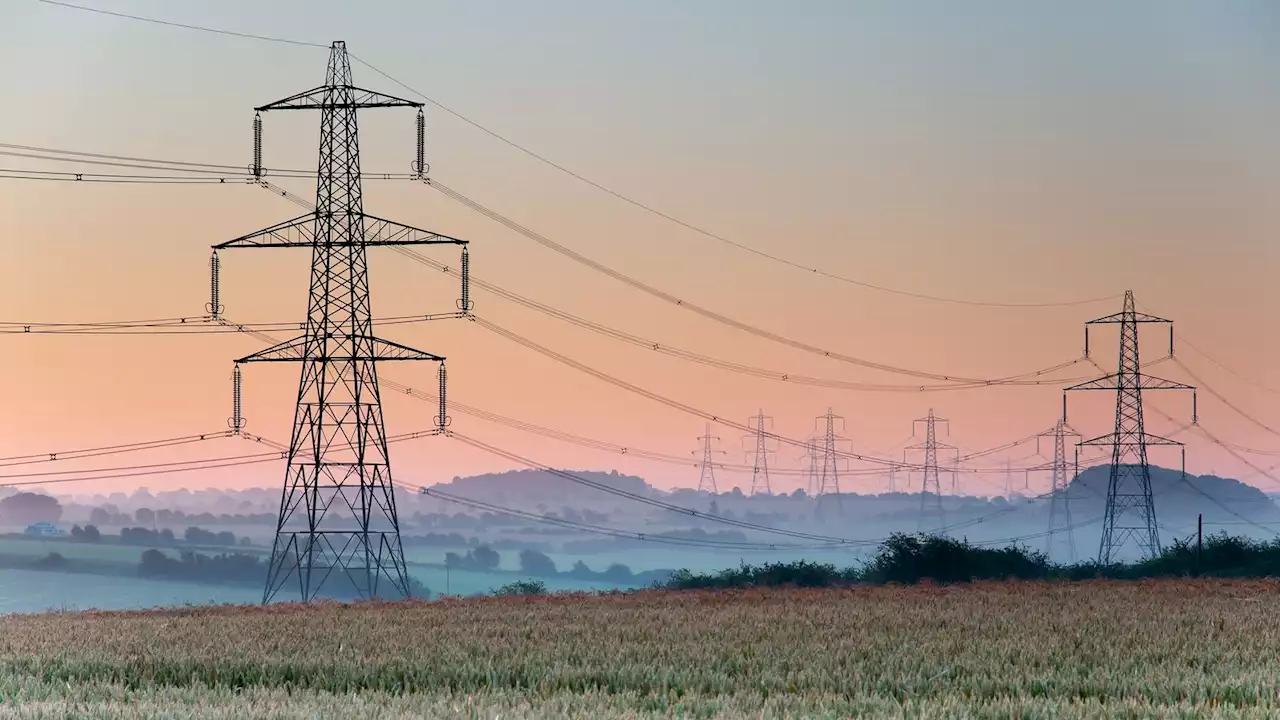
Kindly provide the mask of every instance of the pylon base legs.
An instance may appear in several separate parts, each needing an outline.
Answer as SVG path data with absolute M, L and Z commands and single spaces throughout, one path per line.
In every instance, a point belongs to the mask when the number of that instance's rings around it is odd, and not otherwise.
M 281 531 L 277 535 L 269 565 L 263 601 L 268 604 L 282 590 L 296 588 L 302 602 L 309 602 L 319 596 L 323 587 L 325 596 L 346 599 L 401 599 L 411 596 L 410 586 L 398 533 L 345 531 L 292 532 Z

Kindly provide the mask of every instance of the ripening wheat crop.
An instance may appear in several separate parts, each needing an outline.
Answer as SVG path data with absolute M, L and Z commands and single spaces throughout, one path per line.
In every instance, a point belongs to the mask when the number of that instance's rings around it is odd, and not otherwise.
M 0 716 L 63 717 L 559 717 L 586 718 L 660 717 L 1279 717 L 1280 583 L 1253 581 L 1082 582 L 1078 583 L 996 583 L 941 587 L 768 590 L 489 599 L 427 603 L 217 608 L 111 613 L 60 613 L 0 618 Z

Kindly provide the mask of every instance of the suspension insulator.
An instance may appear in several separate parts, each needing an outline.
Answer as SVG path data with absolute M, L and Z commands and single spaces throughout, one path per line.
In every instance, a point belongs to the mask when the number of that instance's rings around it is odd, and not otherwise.
M 473 304 L 470 298 L 469 257 L 469 252 L 468 248 L 465 244 L 462 249 L 461 262 L 461 296 L 457 303 L 457 308 L 465 314 L 469 314 L 473 308 Z
M 425 117 L 422 109 L 420 107 L 416 119 L 416 151 L 415 160 L 412 168 L 416 175 L 417 179 L 425 179 L 427 172 L 427 167 L 425 163 Z
M 239 434 L 244 427 L 245 423 L 242 411 L 242 379 L 241 370 L 238 364 L 236 364 L 233 371 L 233 414 L 229 421 L 229 425 L 235 434 Z
M 206 309 L 214 321 L 219 320 L 223 308 L 220 302 L 220 262 L 218 254 L 215 250 L 212 254 L 210 262 L 210 302 L 206 305 Z
M 253 141 L 253 159 L 252 172 L 255 179 L 261 179 L 263 175 L 262 154 L 262 122 L 260 113 L 255 113 L 253 127 L 254 140 Z
M 437 418 L 437 427 L 442 432 L 447 428 L 450 423 L 450 419 L 447 414 L 447 375 L 445 363 L 441 362 L 439 368 L 439 414 Z

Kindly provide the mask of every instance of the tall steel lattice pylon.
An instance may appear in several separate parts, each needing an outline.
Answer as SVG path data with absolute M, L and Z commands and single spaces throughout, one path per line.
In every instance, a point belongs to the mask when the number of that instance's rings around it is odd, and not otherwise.
M 372 108 L 422 108 L 422 104 L 354 87 L 345 43 L 337 41 L 331 47 L 324 85 L 254 109 L 259 113 L 280 110 L 319 110 L 321 121 L 315 211 L 218 245 L 213 249 L 252 247 L 295 247 L 312 249 L 307 321 L 302 336 L 278 344 L 236 362 L 301 362 L 302 369 L 277 528 L 262 601 L 269 603 L 288 582 L 295 582 L 303 603 L 326 591 L 362 597 L 409 596 L 410 588 L 402 547 L 376 368 L 381 361 L 431 360 L 443 364 L 445 358 L 375 337 L 373 333 L 366 252 L 372 246 L 452 244 L 466 247 L 466 242 L 366 214 L 363 209 L 357 121 L 357 110 Z M 261 122 L 255 114 L 254 176 L 262 177 Z M 384 592 L 379 583 L 385 578 L 395 593 Z
M 837 415 L 829 408 L 826 414 L 815 419 L 822 429 L 820 437 L 821 447 L 821 467 L 818 485 L 818 498 L 816 513 L 821 518 L 831 514 L 830 505 L 834 504 L 836 514 L 842 514 L 843 510 L 839 480 L 839 475 L 842 469 L 847 471 L 847 457 L 849 453 L 842 448 L 837 447 L 848 440 L 836 432 L 836 424 L 839 420 L 841 432 L 845 430 L 844 418 Z
M 706 423 L 704 435 L 698 438 L 704 444 L 701 452 L 702 458 L 698 488 L 699 491 L 708 492 L 712 494 L 718 494 L 714 470 L 714 455 L 725 453 L 721 450 L 715 449 L 713 443 L 718 442 L 719 438 L 712 435 L 710 423 Z
M 1112 390 L 1116 392 L 1115 428 L 1112 433 L 1081 442 L 1078 446 L 1111 446 L 1112 452 L 1103 529 L 1098 558 L 1099 563 L 1110 564 L 1119 560 L 1121 550 L 1130 543 L 1134 543 L 1145 557 L 1155 557 L 1160 551 L 1158 525 L 1153 501 L 1148 460 L 1148 447 L 1154 445 L 1183 446 L 1180 442 L 1146 433 L 1141 392 L 1148 390 L 1193 390 L 1192 425 L 1196 422 L 1194 387 L 1144 374 L 1139 355 L 1139 324 L 1161 323 L 1169 325 L 1169 355 L 1173 356 L 1174 340 L 1172 321 L 1136 311 L 1132 291 L 1126 291 L 1122 312 L 1086 322 L 1085 355 L 1089 356 L 1089 327 L 1098 324 L 1120 324 L 1119 362 L 1117 372 L 1071 387 L 1066 390 Z M 1063 420 L 1066 418 L 1066 397 L 1064 392 Z
M 769 473 L 769 456 L 773 451 L 768 445 L 769 434 L 766 427 L 772 425 L 772 417 L 764 416 L 762 409 L 757 416 L 749 419 L 749 425 L 754 421 L 753 433 L 745 439 L 754 442 L 752 483 L 750 493 L 753 496 L 757 494 L 772 495 Z
M 1076 461 L 1068 459 L 1066 450 L 1067 436 L 1080 436 L 1060 417 L 1053 429 L 1037 436 L 1037 445 L 1041 438 L 1052 438 L 1054 445 L 1053 460 L 1048 464 L 1025 469 L 1024 481 L 1029 484 L 1029 476 L 1031 472 L 1048 470 L 1051 474 L 1050 509 L 1045 548 L 1046 555 L 1052 559 L 1059 553 L 1073 563 L 1077 561 L 1073 523 L 1070 510 L 1069 495 L 1071 483 L 1079 473 Z
M 922 451 L 924 456 L 919 531 L 924 532 L 930 529 L 941 530 L 945 528 L 945 515 L 939 478 L 938 450 L 957 450 L 954 446 L 939 442 L 937 438 L 936 426 L 939 422 L 946 424 L 949 432 L 949 421 L 934 414 L 934 410 L 930 409 L 926 417 L 913 421 L 913 435 L 920 422 L 925 424 L 925 435 L 924 442 L 907 447 L 904 451 L 904 462 L 905 454 L 913 450 Z M 936 518 L 936 523 L 930 522 L 931 518 Z M 934 502 L 930 508 L 930 497 Z

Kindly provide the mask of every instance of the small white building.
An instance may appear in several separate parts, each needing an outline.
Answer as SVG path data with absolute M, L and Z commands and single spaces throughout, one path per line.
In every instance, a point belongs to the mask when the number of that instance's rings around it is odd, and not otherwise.
M 24 532 L 27 535 L 47 537 L 57 537 L 66 536 L 67 532 L 48 522 L 38 522 L 27 527 Z

